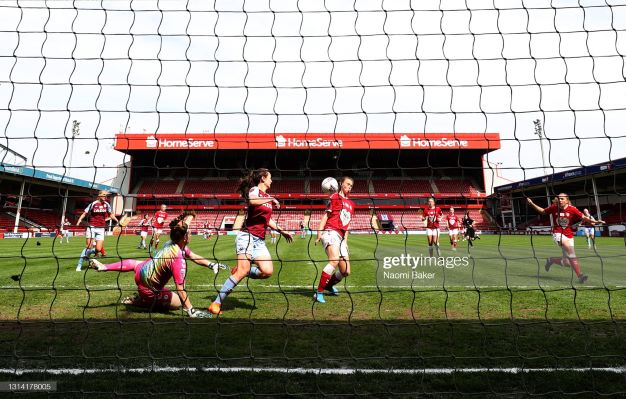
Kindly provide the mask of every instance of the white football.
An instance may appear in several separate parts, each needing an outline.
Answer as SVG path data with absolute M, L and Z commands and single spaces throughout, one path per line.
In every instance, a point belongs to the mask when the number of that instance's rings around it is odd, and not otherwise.
M 339 187 L 339 185 L 336 179 L 332 177 L 328 177 L 323 180 L 323 181 L 321 186 L 323 191 L 323 192 L 328 193 L 337 192 Z

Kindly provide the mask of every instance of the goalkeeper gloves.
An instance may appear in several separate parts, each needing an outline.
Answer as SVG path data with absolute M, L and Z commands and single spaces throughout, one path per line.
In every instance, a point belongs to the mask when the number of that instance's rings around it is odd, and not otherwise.
M 190 318 L 210 318 L 211 316 L 208 312 L 201 310 L 196 309 L 192 307 L 192 308 L 186 310 L 187 313 Z

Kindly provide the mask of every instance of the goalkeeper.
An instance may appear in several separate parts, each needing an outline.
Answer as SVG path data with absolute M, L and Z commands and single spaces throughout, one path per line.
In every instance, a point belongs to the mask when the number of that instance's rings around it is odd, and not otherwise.
M 134 271 L 138 292 L 134 298 L 126 298 L 121 302 L 125 304 L 160 311 L 176 310 L 182 308 L 191 317 L 208 317 L 208 312 L 194 309 L 185 289 L 186 264 L 185 259 L 189 259 L 198 264 L 212 269 L 215 273 L 224 266 L 218 263 L 214 263 L 192 252 L 187 246 L 189 239 L 189 225 L 196 215 L 192 213 L 184 213 L 170 222 L 170 241 L 166 243 L 162 249 L 149 259 L 142 261 L 131 259 L 125 259 L 119 262 L 105 265 L 95 259 L 90 260 L 89 267 L 100 272 L 114 271 L 121 272 L 127 272 Z M 170 278 L 174 279 L 177 296 L 164 286 L 169 282 Z

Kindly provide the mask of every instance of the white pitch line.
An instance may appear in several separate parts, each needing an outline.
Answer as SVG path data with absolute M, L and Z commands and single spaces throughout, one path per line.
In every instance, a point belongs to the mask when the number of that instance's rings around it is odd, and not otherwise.
M 76 368 L 22 369 L 0 368 L 0 374 L 22 375 L 27 374 L 73 375 L 115 373 L 139 374 L 148 373 L 177 373 L 181 372 L 226 373 L 240 372 L 257 373 L 309 374 L 324 375 L 386 374 L 423 375 L 477 374 L 495 373 L 514 374 L 545 373 L 558 373 L 567 372 L 578 373 L 597 372 L 619 374 L 626 374 L 626 367 L 603 367 L 539 368 L 521 368 L 517 367 L 505 368 L 496 367 L 492 368 L 435 368 L 413 369 L 366 369 L 344 368 L 310 368 L 250 367 L 185 367 L 163 366 L 154 366 L 152 367 L 122 368 Z

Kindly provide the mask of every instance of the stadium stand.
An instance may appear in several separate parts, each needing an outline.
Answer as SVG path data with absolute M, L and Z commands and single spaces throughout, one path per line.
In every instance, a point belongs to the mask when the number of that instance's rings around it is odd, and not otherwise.
M 415 194 L 430 195 L 433 191 L 431 184 L 428 180 L 372 180 L 374 192 L 379 194 L 386 193 L 410 193 Z
M 432 182 L 436 188 L 436 193 L 452 195 L 458 196 L 475 197 L 480 196 L 482 193 L 472 185 L 470 181 L 461 179 L 439 179 Z
M 300 210 L 283 210 L 279 211 L 274 211 L 273 216 L 274 220 L 284 229 L 291 231 L 299 231 L 300 227 L 300 222 L 304 220 L 304 211 Z
M 186 180 L 182 189 L 182 194 L 232 194 L 236 192 L 238 185 L 238 181 L 234 180 Z
M 271 187 L 271 192 L 278 194 L 285 194 L 296 193 L 301 194 L 305 192 L 305 182 L 302 180 L 274 180 Z
M 180 184 L 180 180 L 144 180 L 140 185 L 137 190 L 137 194 L 144 195 L 158 195 L 177 194 L 180 192 L 177 191 Z

